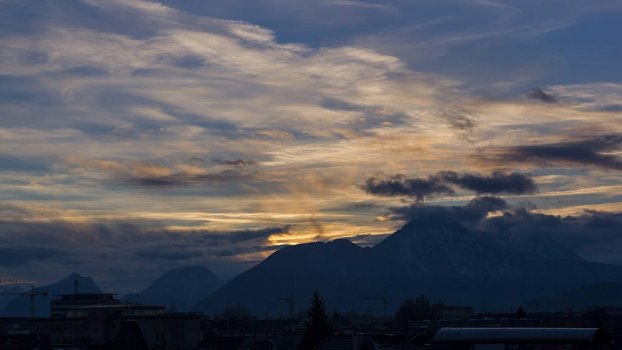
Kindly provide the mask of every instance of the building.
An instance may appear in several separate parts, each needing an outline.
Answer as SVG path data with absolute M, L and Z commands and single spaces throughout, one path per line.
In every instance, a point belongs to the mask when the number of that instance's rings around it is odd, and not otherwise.
M 119 300 L 114 298 L 113 294 L 102 293 L 98 294 L 89 294 L 77 293 L 75 294 L 61 295 L 60 299 L 52 300 L 50 303 L 50 316 L 55 319 L 60 318 L 67 318 L 69 313 L 77 309 L 84 307 L 110 305 L 118 305 L 122 303 Z M 68 317 L 73 319 L 74 317 Z
M 317 346 L 315 350 L 378 350 L 378 347 L 374 343 L 372 337 L 365 335 L 351 334 L 353 335 L 334 335 L 327 338 L 321 343 Z
M 78 318 L 87 318 L 91 315 L 104 313 L 107 316 L 119 316 L 126 317 L 163 315 L 165 310 L 164 306 L 122 303 L 111 294 L 101 293 L 103 294 L 77 294 L 61 295 L 59 299 L 51 301 L 50 308 L 51 318 L 55 319 Z
M 52 348 L 50 338 L 48 335 L 42 334 L 32 334 L 28 328 L 28 324 L 16 319 L 15 322 L 3 323 L 0 326 L 0 349 L 5 350 L 30 350 L 34 349 L 41 350 L 51 350 Z
M 468 306 L 441 306 L 436 312 L 438 313 L 436 317 L 440 319 L 457 319 L 466 320 L 472 318 L 474 315 L 474 311 L 472 307 Z
M 152 316 L 143 316 L 133 318 L 139 326 L 150 349 L 165 349 L 176 350 L 195 349 L 201 342 L 203 337 L 202 324 L 203 317 L 199 314 L 193 313 L 169 313 L 164 315 Z
M 564 349 L 610 349 L 612 344 L 609 336 L 601 328 L 548 328 L 544 327 L 534 328 L 507 328 L 488 327 L 484 328 L 441 328 L 434 335 L 432 339 L 433 349 L 446 350 L 473 350 L 484 349 L 488 350 L 543 349 L 551 350 Z

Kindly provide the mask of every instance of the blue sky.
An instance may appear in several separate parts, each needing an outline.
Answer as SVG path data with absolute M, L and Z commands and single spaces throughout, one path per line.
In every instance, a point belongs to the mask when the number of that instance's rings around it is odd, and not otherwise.
M 10 259 L 0 260 L 0 276 L 49 282 L 75 271 L 92 275 L 107 288 L 119 290 L 138 288 L 168 268 L 202 263 L 226 278 L 252 265 L 283 245 L 345 237 L 370 245 L 405 222 L 391 214 L 397 207 L 411 205 L 466 205 L 474 196 L 491 195 L 503 197 L 512 208 L 527 207 L 537 214 L 577 216 L 621 211 L 622 80 L 621 5 L 620 1 L 453 1 L 259 0 L 255 1 L 37 0 L 1 0 L 0 11 L 0 247 Z M 416 197 L 420 190 L 411 188 L 447 172 L 478 177 L 479 181 L 497 181 L 492 174 L 520 174 L 534 182 L 534 190 L 479 192 L 456 182 L 442 182 L 452 190 Z M 622 265 L 610 247 L 621 238 L 608 237 L 571 246 L 585 258 Z M 409 188 L 402 192 L 375 192 L 365 187 L 369 179 Z

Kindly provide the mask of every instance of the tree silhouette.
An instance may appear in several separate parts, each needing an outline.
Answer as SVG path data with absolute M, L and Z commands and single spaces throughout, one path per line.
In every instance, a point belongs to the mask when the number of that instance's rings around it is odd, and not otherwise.
M 177 311 L 176 305 L 174 301 L 170 304 L 170 305 L 167 311 L 169 313 L 176 313 Z
M 442 303 L 434 303 L 436 304 L 432 304 L 430 312 L 431 313 L 430 318 L 430 319 L 435 320 L 441 319 L 443 316 L 443 310 L 448 306 Z
M 527 318 L 527 315 L 525 311 L 523 309 L 520 305 L 515 314 L 515 318 L 518 319 L 523 319 Z
M 311 303 L 307 312 L 307 317 L 305 320 L 305 330 L 298 348 L 300 350 L 310 350 L 316 347 L 331 334 L 332 328 L 328 315 L 325 309 L 324 301 L 317 290 L 312 295 Z
M 415 320 L 426 320 L 431 319 L 431 306 L 429 300 L 426 296 L 420 296 L 415 299 L 414 304 Z
M 403 328 L 407 327 L 409 321 L 414 319 L 414 301 L 412 298 L 408 298 L 401 304 L 397 311 L 395 315 L 395 323 L 397 327 Z
M 417 321 L 431 319 L 433 318 L 433 310 L 427 297 L 423 296 L 420 296 L 415 299 L 409 298 L 404 301 L 397 310 L 395 317 L 395 323 L 397 327 L 406 328 L 409 321 Z

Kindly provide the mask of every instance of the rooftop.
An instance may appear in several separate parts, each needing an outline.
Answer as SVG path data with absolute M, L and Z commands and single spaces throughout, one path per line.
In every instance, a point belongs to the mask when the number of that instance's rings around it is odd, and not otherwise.
M 610 338 L 604 331 L 598 328 L 498 328 L 494 327 L 480 328 L 456 328 L 446 327 L 438 330 L 433 337 L 432 341 L 436 343 L 530 343 L 556 343 L 560 344 L 575 343 L 593 343 L 606 344 L 610 343 Z

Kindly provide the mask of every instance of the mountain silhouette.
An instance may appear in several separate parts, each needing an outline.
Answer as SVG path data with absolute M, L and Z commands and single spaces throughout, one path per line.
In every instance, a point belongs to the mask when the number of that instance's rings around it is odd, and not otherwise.
M 17 294 L 27 291 L 31 288 L 24 284 L 10 284 L 8 285 L 0 285 L 0 310 L 6 306 L 12 299 L 14 299 Z
M 364 248 L 344 239 L 325 243 L 312 243 L 286 247 L 274 253 L 264 261 L 233 279 L 222 288 L 195 305 L 193 309 L 211 314 L 217 313 L 228 305 L 244 305 L 256 315 L 286 313 L 289 305 L 278 298 L 293 299 L 297 311 L 305 309 L 311 294 L 316 288 L 324 296 L 330 308 L 343 311 L 393 312 L 402 301 L 409 297 L 425 294 L 434 302 L 467 305 L 489 310 L 511 310 L 520 304 L 537 297 L 559 293 L 589 283 L 606 280 L 622 281 L 622 267 L 589 262 L 545 236 L 492 233 L 469 229 L 457 221 L 429 218 L 410 222 L 372 248 Z
M 58 295 L 75 293 L 75 281 L 78 280 L 78 293 L 101 293 L 101 291 L 94 282 L 91 277 L 86 277 L 76 273 L 72 273 L 71 275 L 56 283 L 36 288 L 34 291 L 47 292 L 47 295 L 36 296 L 34 300 L 35 304 L 35 317 L 50 317 L 50 301 L 57 297 Z M 5 317 L 30 317 L 30 297 L 27 295 L 20 295 L 11 300 L 0 312 L 0 316 Z
M 141 292 L 125 296 L 125 300 L 133 302 L 160 305 L 168 307 L 174 304 L 177 311 L 183 312 L 203 298 L 222 286 L 222 283 L 214 273 L 205 267 L 199 266 L 188 266 L 169 271 L 154 281 L 151 285 Z
M 327 243 L 312 243 L 286 247 L 274 253 L 261 263 L 239 275 L 209 297 L 196 305 L 191 309 L 206 312 L 212 315 L 221 311 L 227 305 L 244 305 L 257 315 L 263 315 L 267 312 L 273 315 L 286 316 L 289 312 L 289 305 L 277 298 L 293 298 L 296 306 L 307 303 L 314 289 L 320 289 L 323 295 L 355 295 L 362 289 L 360 285 L 370 281 L 363 267 L 369 248 L 362 248 L 346 240 L 337 240 Z
M 570 309 L 577 311 L 586 310 L 597 307 L 605 306 L 622 307 L 622 283 L 616 282 L 599 282 L 571 290 L 565 293 L 540 298 L 533 300 L 527 304 L 526 309 L 533 312 L 547 312 L 564 311 Z

